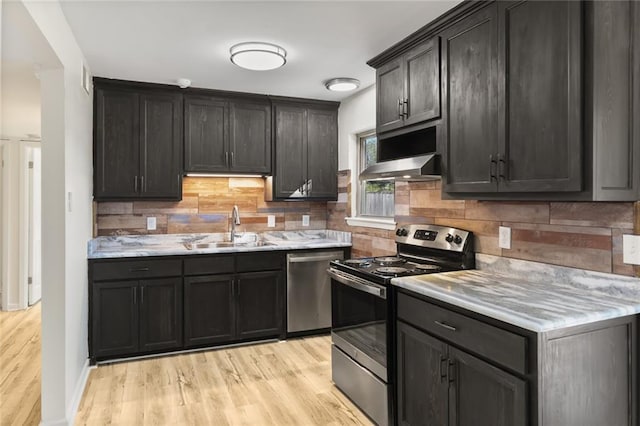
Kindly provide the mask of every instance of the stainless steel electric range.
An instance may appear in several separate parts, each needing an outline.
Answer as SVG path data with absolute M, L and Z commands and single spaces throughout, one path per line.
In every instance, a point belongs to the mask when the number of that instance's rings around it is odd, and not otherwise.
M 396 229 L 397 256 L 340 260 L 331 261 L 328 271 L 332 281 L 332 378 L 334 383 L 378 425 L 393 424 L 392 386 L 394 381 L 393 374 L 386 369 L 391 364 L 392 328 L 390 321 L 393 304 L 390 280 L 396 277 L 453 271 L 474 268 L 473 236 L 469 231 L 434 225 L 407 225 Z

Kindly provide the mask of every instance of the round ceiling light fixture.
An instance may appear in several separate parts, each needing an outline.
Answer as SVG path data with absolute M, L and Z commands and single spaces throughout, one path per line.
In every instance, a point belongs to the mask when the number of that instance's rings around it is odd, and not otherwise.
M 286 63 L 286 57 L 287 53 L 285 49 L 277 45 L 263 42 L 244 42 L 231 46 L 230 51 L 231 56 L 230 58 L 232 63 L 246 69 L 260 71 L 276 69 L 282 66 Z
M 325 86 L 328 90 L 333 91 L 337 91 L 341 92 L 354 90 L 358 88 L 360 84 L 359 80 L 352 78 L 334 78 L 325 82 Z

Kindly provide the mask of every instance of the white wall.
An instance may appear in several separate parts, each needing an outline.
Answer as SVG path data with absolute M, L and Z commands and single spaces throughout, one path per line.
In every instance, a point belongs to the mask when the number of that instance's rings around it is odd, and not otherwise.
M 85 60 L 58 2 L 32 2 L 24 0 L 22 4 L 58 58 L 63 69 L 41 72 L 42 108 L 43 238 L 42 271 L 43 275 L 42 336 L 42 424 L 72 424 L 88 373 L 87 316 L 88 295 L 86 247 L 91 235 L 92 153 L 92 98 L 81 86 L 81 66 Z
M 40 120 L 40 85 L 35 75 L 32 64 L 3 61 L 1 78 L 2 128 L 0 135 L 9 137 L 32 138 L 36 134 L 39 138 L 41 125 Z

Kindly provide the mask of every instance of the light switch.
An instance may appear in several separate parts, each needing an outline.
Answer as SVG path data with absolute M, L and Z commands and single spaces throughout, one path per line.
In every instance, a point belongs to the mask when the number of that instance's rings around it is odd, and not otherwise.
M 505 249 L 511 249 L 511 229 L 510 227 L 506 227 L 500 226 L 499 229 L 499 247 Z
M 147 217 L 147 230 L 156 230 L 157 224 L 156 217 Z
M 628 264 L 640 265 L 640 235 L 623 235 L 623 263 Z
M 276 220 L 275 215 L 268 215 L 267 218 L 267 226 L 270 227 L 275 227 L 276 225 Z
M 308 215 L 302 215 L 302 226 L 309 226 L 310 224 L 310 216 Z

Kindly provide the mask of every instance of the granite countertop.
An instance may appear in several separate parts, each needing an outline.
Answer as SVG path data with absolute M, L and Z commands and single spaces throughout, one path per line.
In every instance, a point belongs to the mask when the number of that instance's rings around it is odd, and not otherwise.
M 535 332 L 542 332 L 640 313 L 640 279 L 539 263 L 478 254 L 476 260 L 478 269 L 409 277 L 396 278 L 391 281 L 393 285 Z
M 324 230 L 309 230 L 307 231 L 276 231 L 259 234 L 251 233 L 245 233 L 236 238 L 237 243 L 250 243 L 258 239 L 272 244 L 258 246 L 249 244 L 245 246 L 239 245 L 228 247 L 216 247 L 187 249 L 185 243 L 205 243 L 220 242 L 228 239 L 229 233 L 175 234 L 134 235 L 98 237 L 88 242 L 87 253 L 89 259 L 118 258 L 179 255 L 226 253 L 264 251 L 292 250 L 351 247 L 351 234 L 347 232 Z

